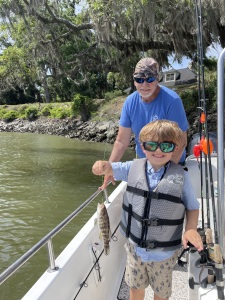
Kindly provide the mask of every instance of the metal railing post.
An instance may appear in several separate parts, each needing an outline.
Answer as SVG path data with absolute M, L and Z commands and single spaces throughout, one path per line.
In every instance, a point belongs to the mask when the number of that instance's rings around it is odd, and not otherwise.
M 47 245 L 48 254 L 49 262 L 49 267 L 48 272 L 52 272 L 58 270 L 58 267 L 56 267 L 55 262 L 54 250 L 53 246 L 52 239 L 50 238 L 47 243 L 46 245 Z
M 105 202 L 108 203 L 110 203 L 108 197 L 108 192 L 106 187 L 103 191 L 104 193 Z

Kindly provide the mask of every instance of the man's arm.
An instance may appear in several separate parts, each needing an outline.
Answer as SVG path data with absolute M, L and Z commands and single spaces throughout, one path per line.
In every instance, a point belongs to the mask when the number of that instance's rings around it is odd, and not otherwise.
M 175 150 L 172 157 L 172 161 L 176 162 L 174 163 L 179 163 L 181 157 L 184 150 L 187 145 L 187 132 L 185 132 L 187 131 L 183 132 L 181 140 L 176 151 Z
M 119 130 L 110 156 L 109 161 L 116 162 L 120 161 L 123 156 L 124 153 L 128 146 L 129 146 L 132 132 L 131 128 L 127 128 L 120 126 L 119 125 Z

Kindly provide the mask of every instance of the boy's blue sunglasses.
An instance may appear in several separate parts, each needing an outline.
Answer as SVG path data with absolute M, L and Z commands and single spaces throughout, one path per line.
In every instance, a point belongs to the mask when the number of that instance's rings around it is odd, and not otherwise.
M 144 83 L 145 80 L 147 83 L 151 83 L 155 81 L 157 79 L 154 77 L 140 78 L 134 77 L 135 82 L 139 83 L 140 84 Z
M 173 152 L 173 149 L 174 151 L 176 145 L 174 143 L 170 142 L 161 142 L 161 143 L 150 141 L 146 141 L 148 142 L 143 142 L 142 144 L 145 150 L 152 152 L 157 151 L 155 150 L 159 147 L 162 152 L 167 153 Z

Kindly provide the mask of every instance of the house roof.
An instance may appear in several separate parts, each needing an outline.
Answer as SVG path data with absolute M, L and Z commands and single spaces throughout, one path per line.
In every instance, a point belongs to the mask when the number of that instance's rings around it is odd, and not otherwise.
M 162 76 L 159 81 L 160 85 L 163 85 L 169 87 L 177 87 L 181 86 L 192 85 L 196 83 L 197 81 L 197 75 L 195 72 L 188 68 L 182 68 L 184 69 L 180 69 L 174 70 L 176 69 L 171 69 L 167 71 L 164 71 Z M 170 77 L 167 75 L 171 74 L 171 78 L 167 78 Z M 173 75 L 174 73 L 174 77 Z

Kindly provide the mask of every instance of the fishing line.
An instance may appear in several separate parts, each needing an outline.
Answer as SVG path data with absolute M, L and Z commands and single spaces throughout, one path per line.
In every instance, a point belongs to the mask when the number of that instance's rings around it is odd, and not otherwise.
M 107 149 L 105 148 L 107 148 L 107 144 L 105 140 L 104 145 L 104 149 L 103 156 L 103 160 L 106 160 L 106 153 Z M 104 181 L 104 176 L 102 176 L 102 185 Z
M 99 274 L 99 278 L 103 278 L 102 277 L 100 273 L 100 268 L 101 270 L 99 263 L 99 261 L 101 257 L 104 252 L 104 248 L 99 255 L 98 258 L 94 253 L 94 255 L 96 259 L 96 260 L 93 265 L 88 274 L 84 280 L 80 285 L 80 287 L 77 293 L 73 299 L 73 300 L 77 300 L 76 299 L 83 287 L 87 288 L 88 287 L 87 280 L 91 274 L 94 269 L 98 268 Z M 114 231 L 111 235 L 111 238 L 114 242 L 114 237 L 116 232 L 118 229 L 120 225 L 120 223 L 119 223 Z M 116 240 L 117 242 L 117 239 Z
M 105 199 L 107 203 L 108 201 L 108 195 L 105 187 L 104 192 L 103 194 L 102 192 L 102 198 L 101 196 L 102 201 L 100 202 L 104 203 Z M 101 160 L 105 161 L 106 160 L 107 144 L 105 140 L 104 144 L 103 159 Z M 101 182 L 103 186 L 104 181 L 104 177 L 106 176 L 102 175 L 101 178 Z

